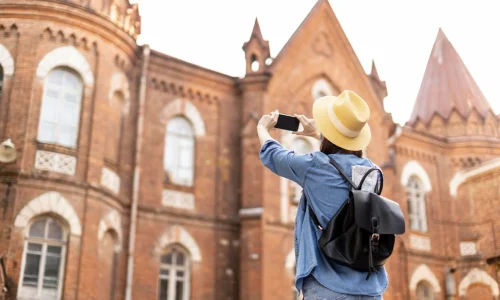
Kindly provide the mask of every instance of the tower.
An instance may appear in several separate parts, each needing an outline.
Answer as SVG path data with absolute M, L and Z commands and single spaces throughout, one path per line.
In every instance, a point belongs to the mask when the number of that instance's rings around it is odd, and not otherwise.
M 259 23 L 256 17 L 255 22 L 251 36 L 248 42 L 244 43 L 243 48 L 245 53 L 246 65 L 246 74 L 261 74 L 266 73 L 267 69 L 266 61 L 270 56 L 270 51 L 269 42 L 265 40 L 262 35 Z

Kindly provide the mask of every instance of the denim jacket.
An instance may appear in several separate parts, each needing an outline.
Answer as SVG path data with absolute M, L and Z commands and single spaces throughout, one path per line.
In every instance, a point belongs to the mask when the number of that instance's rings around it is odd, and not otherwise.
M 295 224 L 294 242 L 296 261 L 296 289 L 302 290 L 303 279 L 310 275 L 314 276 L 317 281 L 327 288 L 339 293 L 356 295 L 379 296 L 385 291 L 388 285 L 388 278 L 385 268 L 381 269 L 378 274 L 372 274 L 366 281 L 367 273 L 356 271 L 348 267 L 328 261 L 316 244 L 321 236 L 321 232 L 314 224 L 309 213 L 309 206 L 305 201 L 309 201 L 323 228 L 348 198 L 350 187 L 330 162 L 327 155 L 321 152 L 315 152 L 303 155 L 284 149 L 276 140 L 268 140 L 262 147 L 260 151 L 260 157 L 263 164 L 273 172 L 282 177 L 292 180 L 301 186 L 308 199 L 302 197 L 299 203 Z M 344 170 L 348 176 L 351 176 L 351 167 L 357 165 L 371 167 L 375 166 L 370 160 L 347 154 L 332 154 L 328 156 L 336 160 Z

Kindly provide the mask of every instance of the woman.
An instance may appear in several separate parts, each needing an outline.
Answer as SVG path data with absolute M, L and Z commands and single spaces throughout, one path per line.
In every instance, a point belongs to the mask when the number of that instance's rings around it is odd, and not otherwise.
M 388 279 L 385 268 L 367 278 L 367 273 L 354 270 L 346 266 L 340 265 L 327 260 L 318 247 L 317 243 L 322 233 L 314 224 L 308 211 L 311 204 L 321 224 L 326 225 L 348 197 L 350 187 L 330 162 L 328 156 L 336 160 L 350 177 L 352 166 L 374 167 L 374 163 L 362 157 L 362 150 L 368 146 L 371 138 L 371 131 L 367 123 L 370 115 L 369 107 L 364 100 L 352 91 L 345 91 L 337 97 L 327 96 L 316 100 L 313 106 L 313 120 L 296 115 L 305 129 L 301 132 L 295 132 L 294 134 L 314 137 L 322 140 L 319 152 L 301 155 L 285 149 L 268 134 L 277 122 L 278 111 L 263 116 L 258 123 L 258 133 L 261 144 L 260 157 L 265 166 L 278 175 L 294 181 L 302 187 L 307 199 L 302 196 L 296 218 L 295 237 L 296 271 L 296 288 L 303 293 L 305 300 L 358 299 L 382 299 L 382 295 L 388 285 Z

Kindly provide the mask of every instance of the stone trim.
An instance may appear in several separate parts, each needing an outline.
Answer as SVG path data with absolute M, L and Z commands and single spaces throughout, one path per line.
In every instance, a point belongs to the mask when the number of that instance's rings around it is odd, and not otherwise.
M 61 66 L 66 66 L 71 68 L 78 72 L 84 81 L 86 86 L 93 87 L 94 83 L 94 77 L 90 66 L 85 57 L 75 47 L 71 46 L 65 46 L 63 47 L 57 48 L 46 54 L 42 59 L 38 65 L 36 73 L 36 76 L 42 79 L 44 79 L 52 69 Z
M 430 179 L 427 173 L 424 168 L 420 165 L 420 163 L 414 160 L 412 160 L 407 162 L 403 168 L 401 173 L 401 177 L 400 181 L 402 185 L 406 187 L 411 176 L 415 175 L 416 176 L 422 181 L 424 190 L 426 193 L 432 191 L 432 187 Z
M 204 121 L 200 113 L 196 107 L 191 102 L 179 99 L 176 99 L 165 106 L 162 112 L 161 119 L 162 123 L 167 124 L 168 120 L 172 117 L 177 115 L 181 115 L 186 117 L 192 124 L 195 136 L 205 136 L 206 132 L 205 125 Z
M 459 285 L 459 296 L 465 296 L 469 286 L 476 283 L 484 284 L 490 287 L 493 296 L 498 297 L 499 295 L 499 287 L 497 282 L 486 272 L 477 268 L 474 268 L 462 279 Z
M 53 213 L 63 218 L 69 225 L 71 235 L 80 236 L 82 231 L 79 219 L 75 211 L 71 205 L 60 193 L 51 191 L 53 192 L 48 192 L 32 200 L 21 209 L 16 218 L 14 224 L 16 227 L 25 228 L 28 224 L 30 220 L 39 215 L 47 213 Z
M 430 269 L 427 265 L 423 264 L 416 268 L 411 277 L 409 286 L 411 291 L 415 290 L 419 282 L 424 281 L 429 283 L 432 287 L 435 293 L 437 293 L 441 292 L 441 288 L 439 282 L 439 281 L 435 275 Z
M 127 115 L 129 111 L 130 105 L 130 91 L 129 84 L 128 80 L 126 76 L 123 72 L 117 72 L 112 75 L 112 76 L 110 84 L 110 87 L 108 95 L 108 99 L 110 102 L 115 92 L 119 92 L 123 93 L 124 99 L 123 108 L 122 108 L 125 115 Z
M 198 245 L 192 236 L 181 226 L 173 225 L 161 236 L 159 240 L 155 250 L 156 254 L 160 255 L 167 247 L 173 244 L 180 244 L 186 248 L 189 252 L 192 262 L 201 262 L 202 258 L 200 249 Z
M 195 199 L 194 194 L 174 190 L 164 189 L 162 193 L 162 205 L 168 207 L 173 207 L 190 210 L 195 210 Z
M 255 207 L 253 208 L 243 208 L 239 210 L 239 216 L 242 217 L 257 217 L 262 215 L 264 211 L 263 207 Z
M 450 181 L 449 186 L 449 191 L 451 196 L 456 197 L 459 186 L 464 183 L 470 178 L 500 167 L 500 158 L 496 158 L 485 162 L 471 169 L 458 171 L 453 177 Z
M 431 250 L 431 242 L 429 238 L 429 237 L 422 236 L 413 234 L 410 234 L 409 238 L 410 244 L 410 248 L 421 251 L 425 251 L 430 252 Z
M 1 44 L 0 45 L 0 64 L 3 68 L 4 76 L 9 77 L 13 75 L 15 66 L 14 61 L 10 53 L 6 47 Z
M 105 234 L 108 230 L 112 230 L 116 232 L 118 238 L 118 242 L 115 249 L 118 252 L 122 250 L 122 242 L 123 238 L 121 222 L 121 215 L 115 210 L 113 210 L 107 214 L 103 217 L 99 223 L 98 230 L 98 240 L 101 241 Z
M 119 175 L 115 172 L 107 167 L 103 167 L 102 169 L 101 176 L 101 185 L 102 185 L 111 191 L 116 194 L 119 194 L 121 181 Z
M 41 150 L 37 150 L 35 156 L 35 168 L 41 170 L 51 171 L 69 175 L 74 175 L 76 171 L 77 160 L 76 157 L 55 152 L 45 151 Z

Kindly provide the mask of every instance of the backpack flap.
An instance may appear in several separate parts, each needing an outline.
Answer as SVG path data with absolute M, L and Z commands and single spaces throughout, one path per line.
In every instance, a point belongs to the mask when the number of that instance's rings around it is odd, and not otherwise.
M 353 195 L 355 216 L 355 221 L 358 226 L 374 234 L 374 226 L 378 226 L 377 234 L 403 234 L 405 231 L 405 225 L 404 216 L 399 204 L 374 193 L 360 190 L 352 190 Z

